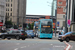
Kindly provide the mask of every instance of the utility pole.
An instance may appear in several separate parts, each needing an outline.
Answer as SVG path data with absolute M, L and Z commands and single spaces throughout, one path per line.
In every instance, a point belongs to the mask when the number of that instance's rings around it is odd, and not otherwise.
M 56 26 L 57 22 L 57 8 L 55 11 L 56 22 L 55 25 L 55 38 L 56 36 L 56 32 L 57 24 Z
M 65 22 L 65 33 L 67 33 L 67 12 L 68 4 L 68 0 L 66 0 L 66 11 Z
M 22 28 L 23 30 L 23 25 L 24 21 L 23 16 L 24 18 L 24 7 L 23 9 L 24 4 L 24 0 L 22 0 Z
M 18 1 L 17 12 L 17 27 L 19 27 L 19 0 Z
M 57 0 L 56 1 L 56 6 L 55 15 L 56 19 L 55 28 L 55 36 L 56 38 L 56 34 L 57 22 Z
M 52 16 L 53 16 L 54 4 L 54 0 L 52 3 Z M 52 19 L 53 19 L 53 18 L 52 17 Z

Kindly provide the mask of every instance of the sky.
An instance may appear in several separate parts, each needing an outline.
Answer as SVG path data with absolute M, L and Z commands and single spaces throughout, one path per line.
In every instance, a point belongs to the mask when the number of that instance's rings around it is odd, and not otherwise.
M 51 15 L 51 6 L 52 0 L 27 0 L 26 10 L 26 14 L 29 15 Z M 47 3 L 48 2 L 50 3 Z M 48 5 L 49 5 L 49 6 L 48 7 Z

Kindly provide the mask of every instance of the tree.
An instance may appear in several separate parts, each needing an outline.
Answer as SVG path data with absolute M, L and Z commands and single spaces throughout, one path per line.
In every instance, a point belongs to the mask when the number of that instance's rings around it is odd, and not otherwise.
M 6 28 L 9 28 L 13 26 L 12 22 L 10 21 L 5 21 Z
M 29 22 L 28 27 L 29 25 L 29 29 L 31 29 L 31 24 Z
M 17 25 L 14 24 L 14 29 L 18 29 Z
M 31 29 L 33 29 L 34 25 L 34 21 L 31 25 Z

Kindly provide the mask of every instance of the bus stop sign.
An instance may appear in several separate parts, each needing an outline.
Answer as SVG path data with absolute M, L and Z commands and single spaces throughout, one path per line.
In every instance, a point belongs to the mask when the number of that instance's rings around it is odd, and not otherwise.
M 0 26 L 3 26 L 3 24 L 4 23 L 0 22 Z

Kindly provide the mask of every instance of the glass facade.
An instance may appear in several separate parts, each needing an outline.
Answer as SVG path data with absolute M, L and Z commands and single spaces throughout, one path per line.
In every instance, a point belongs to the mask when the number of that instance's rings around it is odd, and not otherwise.
M 56 4 L 56 0 L 53 0 L 52 5 L 52 10 L 51 8 L 52 11 L 51 16 L 55 16 Z

